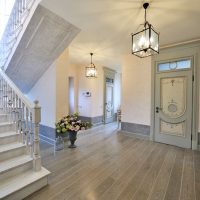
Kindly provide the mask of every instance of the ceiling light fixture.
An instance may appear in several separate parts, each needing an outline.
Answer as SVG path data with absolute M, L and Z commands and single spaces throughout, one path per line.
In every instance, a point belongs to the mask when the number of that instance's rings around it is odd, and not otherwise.
M 144 26 L 142 30 L 141 30 L 136 33 L 132 34 L 132 54 L 133 54 L 141 58 L 154 55 L 159 53 L 159 33 L 158 33 L 154 30 L 152 25 L 146 20 L 146 11 L 149 6 L 149 3 L 145 3 L 144 2 L 143 7 L 145 10 L 145 20 L 144 24 L 141 24 Z
M 92 59 L 93 53 L 90 53 L 91 57 L 91 62 L 89 66 L 87 67 L 86 68 L 86 77 L 89 78 L 96 78 L 97 76 L 97 70 L 95 66 L 92 61 Z

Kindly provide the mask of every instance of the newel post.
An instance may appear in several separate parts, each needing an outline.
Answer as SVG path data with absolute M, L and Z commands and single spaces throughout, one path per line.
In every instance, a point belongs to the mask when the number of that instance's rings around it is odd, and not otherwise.
M 34 146 L 33 150 L 34 148 L 33 155 L 34 169 L 35 171 L 39 171 L 41 168 L 41 159 L 40 154 L 39 137 L 39 126 L 41 119 L 41 107 L 39 105 L 39 101 L 35 100 L 34 103 L 35 104 L 33 112 L 33 116 L 34 130 Z

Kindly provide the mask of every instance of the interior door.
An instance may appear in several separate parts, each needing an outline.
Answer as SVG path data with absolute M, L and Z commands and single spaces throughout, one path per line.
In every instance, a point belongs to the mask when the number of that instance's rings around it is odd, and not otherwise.
M 157 64 L 156 82 L 155 95 L 155 141 L 159 142 L 173 145 L 186 148 L 191 148 L 192 121 L 192 60 L 188 59 L 176 61 L 161 63 Z
M 106 84 L 105 99 L 105 123 L 109 123 L 114 121 L 114 98 L 113 100 L 114 94 L 114 89 L 113 80 L 109 79 L 109 81 L 107 78 Z

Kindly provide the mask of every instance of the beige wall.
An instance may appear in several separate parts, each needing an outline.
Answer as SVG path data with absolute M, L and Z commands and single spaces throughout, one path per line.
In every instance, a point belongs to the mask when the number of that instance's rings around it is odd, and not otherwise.
M 98 72 L 98 76 L 99 77 L 90 79 L 85 77 L 85 66 L 79 66 L 79 94 L 78 106 L 78 110 L 81 116 L 92 117 L 103 116 L 103 103 L 104 93 L 103 89 L 104 85 L 104 73 L 102 65 L 97 67 Z M 114 109 L 116 113 L 118 111 L 117 110 L 121 104 L 121 76 L 120 72 L 115 74 L 114 95 Z M 84 93 L 88 91 L 91 92 L 91 97 L 85 97 Z
M 143 59 L 141 59 L 135 56 L 131 55 L 126 55 L 122 57 L 122 107 L 121 105 L 122 113 L 122 121 L 125 122 L 134 123 L 139 124 L 150 125 L 151 98 L 151 59 L 150 57 Z
M 41 120 L 41 124 L 52 127 L 54 127 L 55 122 L 56 118 L 56 66 L 54 62 L 49 68 L 37 82 L 31 90 L 27 95 L 28 98 L 32 101 L 37 100 L 35 99 L 39 100 L 40 105 L 42 109 L 41 108 L 41 113 L 42 117 Z
M 69 101 L 68 97 L 69 87 L 69 77 L 74 77 L 75 98 L 75 113 L 78 109 L 78 67 L 75 65 L 70 64 L 69 59 L 69 54 L 68 49 L 66 49 L 57 60 L 56 63 L 56 121 L 57 121 L 64 116 L 69 114 Z
M 103 114 L 103 71 L 102 67 L 97 66 L 98 73 L 98 77 L 96 78 L 86 78 L 85 75 L 85 66 L 79 66 L 79 91 L 78 108 L 79 114 L 82 116 L 91 117 L 102 116 Z M 91 92 L 91 97 L 87 97 L 85 96 L 85 92 Z
M 68 50 L 66 49 L 62 54 L 49 68 L 45 73 L 39 80 L 27 95 L 28 98 L 32 101 L 36 99 L 39 100 L 40 104 L 42 108 L 42 119 L 41 124 L 48 126 L 53 127 L 55 126 L 55 122 L 64 116 L 68 115 L 69 109 L 68 95 L 69 85 L 68 87 L 69 80 L 68 82 L 69 77 L 74 77 L 75 101 L 75 113 L 78 109 L 78 73 L 77 66 L 73 65 L 69 63 L 69 59 Z

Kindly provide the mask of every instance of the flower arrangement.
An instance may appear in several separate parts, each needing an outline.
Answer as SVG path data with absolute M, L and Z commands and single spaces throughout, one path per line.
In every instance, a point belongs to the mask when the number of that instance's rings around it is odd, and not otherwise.
M 73 115 L 69 115 L 64 117 L 61 119 L 55 124 L 56 128 L 56 132 L 59 133 L 64 133 L 68 131 L 73 131 L 78 132 L 80 130 L 85 130 L 91 127 L 93 125 L 89 122 L 85 122 L 80 120 L 78 117 L 79 116 L 78 113 L 74 113 Z

